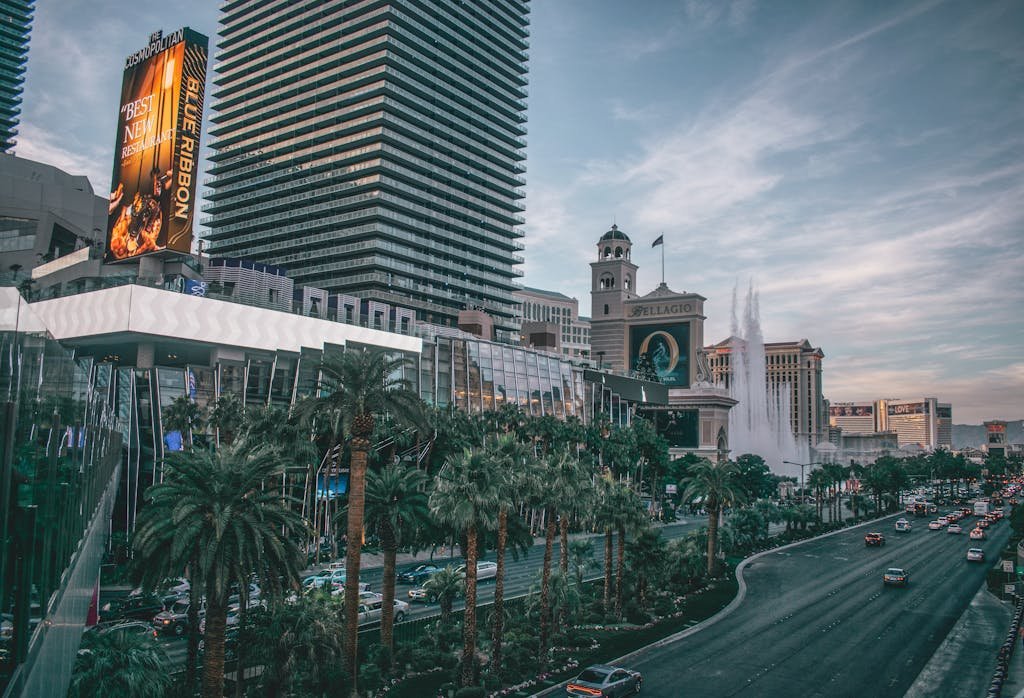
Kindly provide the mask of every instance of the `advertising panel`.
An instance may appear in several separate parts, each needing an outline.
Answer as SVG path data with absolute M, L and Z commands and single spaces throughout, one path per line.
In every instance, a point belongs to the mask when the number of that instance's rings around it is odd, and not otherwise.
M 896 415 L 928 414 L 927 402 L 919 402 L 917 403 L 895 404 L 887 404 L 887 414 L 891 416 Z
M 873 416 L 873 405 L 831 405 L 829 409 L 830 416 L 835 417 L 868 417 Z
M 647 362 L 657 374 L 661 383 L 671 386 L 689 387 L 689 335 L 690 327 L 688 322 L 680 323 L 636 326 L 630 327 L 630 365 L 633 370 L 638 370 L 639 366 Z
M 699 410 L 693 409 L 686 410 L 656 411 L 649 412 L 645 416 L 654 418 L 655 427 L 658 434 L 666 440 L 671 448 L 696 448 L 700 447 L 699 436 Z
M 121 261 L 164 250 L 189 253 L 192 244 L 198 159 L 208 51 L 208 38 L 186 27 L 165 36 L 158 32 L 151 36 L 149 45 L 127 58 L 123 80 L 108 214 L 105 262 Z

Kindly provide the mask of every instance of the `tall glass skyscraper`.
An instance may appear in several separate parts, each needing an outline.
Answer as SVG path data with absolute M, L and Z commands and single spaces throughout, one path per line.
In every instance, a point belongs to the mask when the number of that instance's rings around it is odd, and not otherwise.
M 25 70 L 27 59 L 31 26 L 34 8 L 34 0 L 0 0 L 0 152 L 11 152 L 15 145 L 16 127 L 19 122 Z
M 514 329 L 513 291 L 519 288 L 521 204 L 525 154 L 528 14 L 527 0 L 229 0 L 222 5 L 210 131 L 213 154 L 206 200 L 207 251 L 214 256 L 243 257 L 283 267 L 298 283 L 415 309 L 420 320 L 452 325 L 460 309 L 484 309 L 494 317 L 496 330 Z

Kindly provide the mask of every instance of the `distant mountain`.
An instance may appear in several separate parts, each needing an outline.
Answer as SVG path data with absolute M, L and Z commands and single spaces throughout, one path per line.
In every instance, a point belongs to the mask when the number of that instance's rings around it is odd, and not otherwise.
M 954 424 L 952 432 L 953 449 L 960 449 L 966 447 L 980 447 L 986 443 L 986 433 L 984 425 L 964 425 Z M 1024 443 L 1024 420 L 1007 421 L 1007 435 L 1009 443 Z

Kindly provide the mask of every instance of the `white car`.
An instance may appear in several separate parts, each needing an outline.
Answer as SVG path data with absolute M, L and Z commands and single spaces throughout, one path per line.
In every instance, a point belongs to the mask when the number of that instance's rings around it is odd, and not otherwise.
M 969 536 L 971 540 L 983 540 L 986 538 L 985 531 L 980 528 L 976 528 L 971 530 Z
M 361 601 L 359 608 L 359 625 L 363 625 L 380 621 L 382 616 L 382 600 L 378 598 L 374 600 Z M 409 610 L 409 604 L 396 598 L 394 601 L 394 612 L 393 619 L 395 623 L 399 623 L 403 621 Z
M 958 534 L 962 533 L 962 527 L 958 524 L 954 523 L 947 526 L 947 533 L 952 534 Z
M 944 527 L 940 520 L 930 521 L 928 525 L 929 530 L 940 530 Z
M 484 581 L 496 578 L 497 570 L 497 565 L 495 562 L 483 561 L 478 561 L 476 566 L 477 572 L 476 577 L 477 581 Z M 465 576 L 466 565 L 462 565 L 457 568 L 457 572 L 462 576 Z
M 907 520 L 901 518 L 895 522 L 895 530 L 899 532 L 909 532 L 912 528 L 911 523 Z
M 966 557 L 967 561 L 984 562 L 984 551 L 979 548 L 970 548 L 967 552 Z

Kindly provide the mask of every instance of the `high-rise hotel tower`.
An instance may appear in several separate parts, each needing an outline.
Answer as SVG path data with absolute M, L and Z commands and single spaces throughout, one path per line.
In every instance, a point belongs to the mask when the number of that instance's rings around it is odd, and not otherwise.
M 210 190 L 206 194 L 207 251 L 213 256 L 242 257 L 283 267 L 297 283 L 415 309 L 420 320 L 453 325 L 460 309 L 483 309 L 493 317 L 498 331 L 514 329 L 513 291 L 519 289 L 522 211 L 526 110 L 528 11 L 527 0 L 228 0 L 223 3 L 212 91 Z
M 0 0 L 0 152 L 11 152 L 15 145 L 15 138 L 20 115 L 25 70 L 28 57 L 29 42 L 34 9 L 34 0 Z

